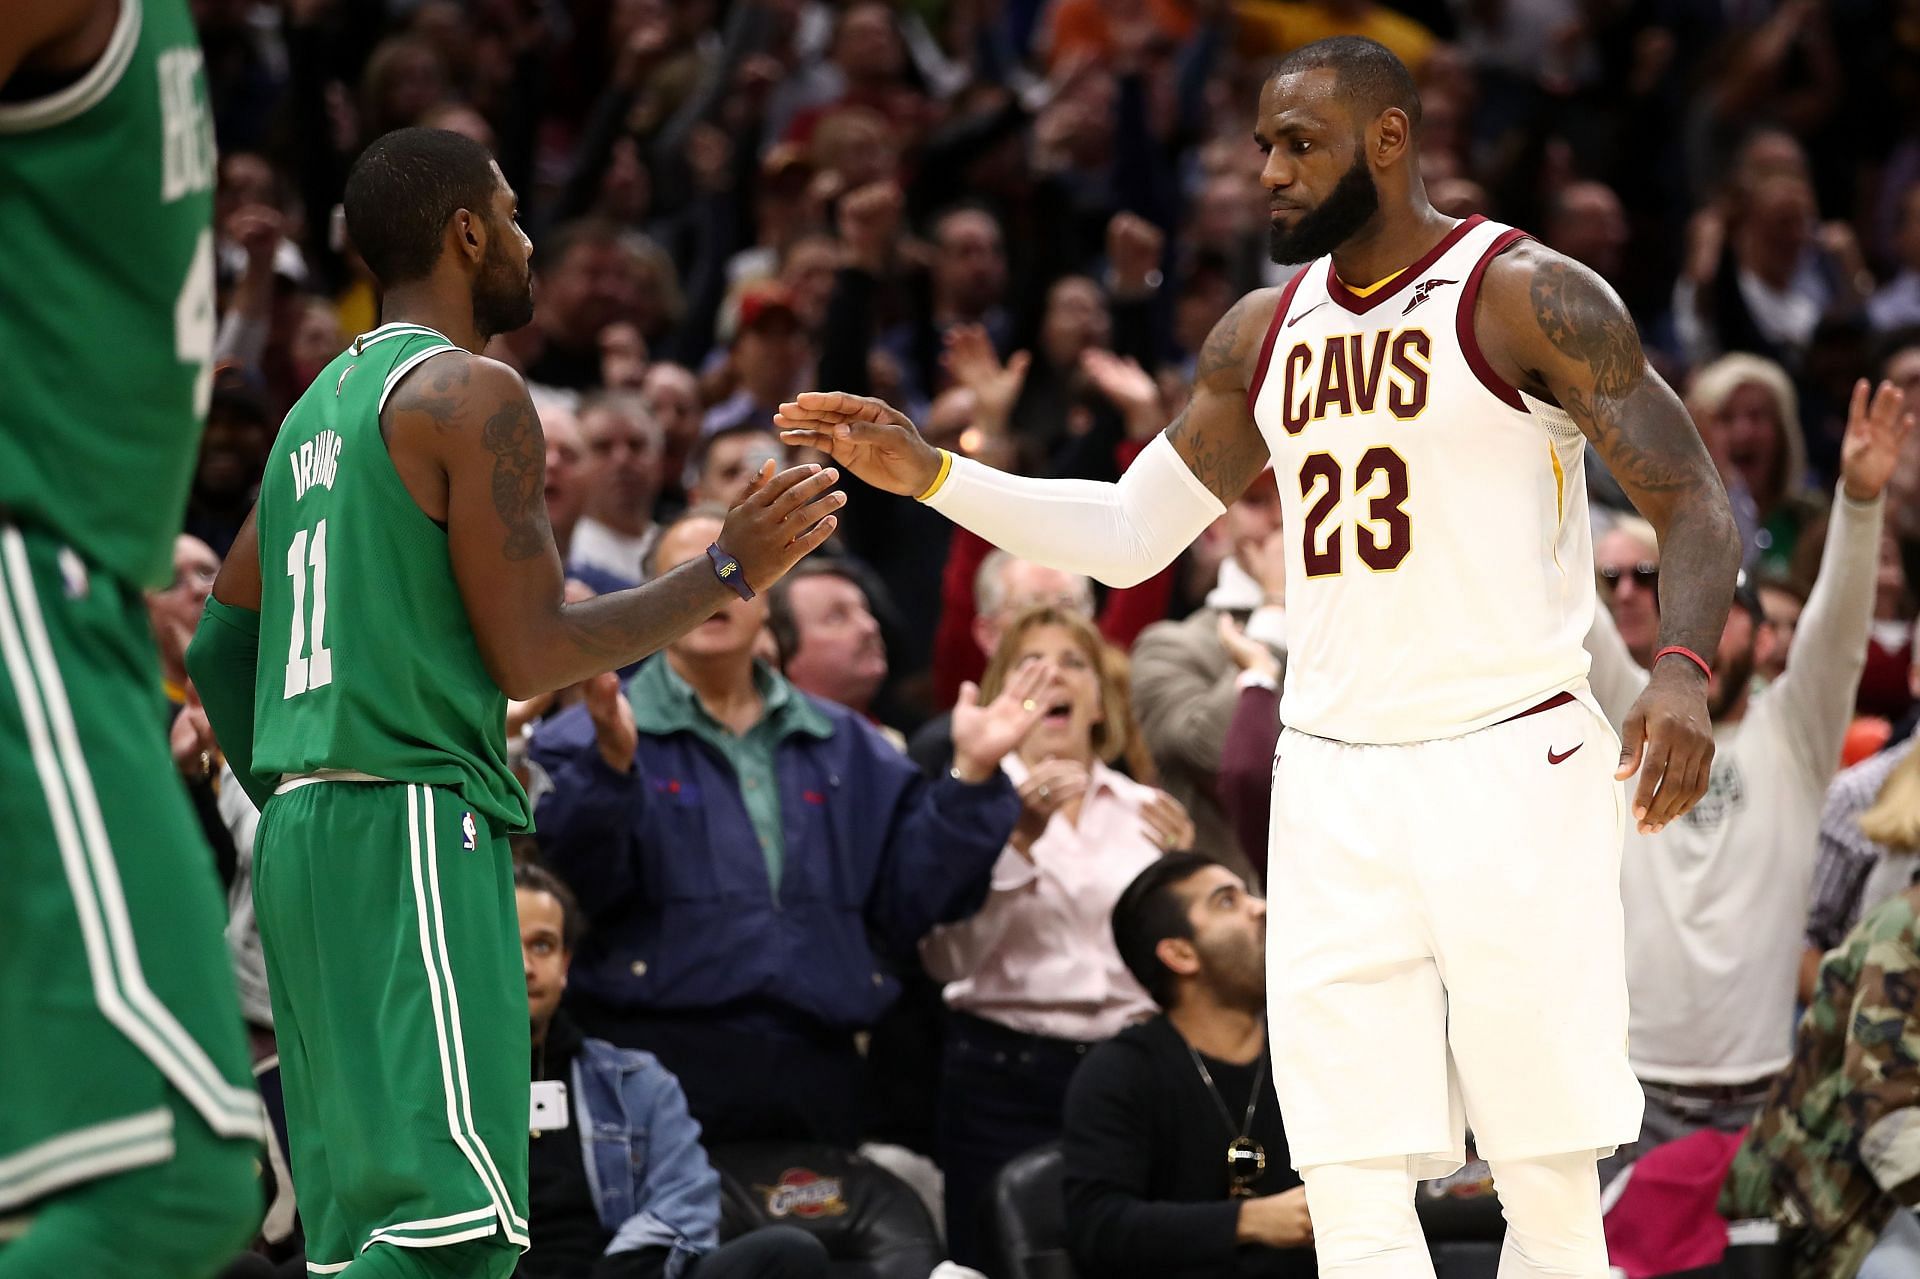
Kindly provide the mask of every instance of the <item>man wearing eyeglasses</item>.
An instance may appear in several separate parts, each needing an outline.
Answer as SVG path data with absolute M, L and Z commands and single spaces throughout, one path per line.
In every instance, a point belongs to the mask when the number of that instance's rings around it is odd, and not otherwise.
M 1111 916 L 1116 945 L 1128 967 L 1162 1009 L 1161 1015 L 1124 1031 L 1089 1054 L 1075 1075 L 1065 1105 L 1063 1187 L 1071 1255 L 1082 1274 L 1121 1279 L 1309 1279 L 1317 1269 L 1306 1192 L 1293 1170 L 1269 1064 L 1265 1011 L 1266 904 L 1234 872 L 1202 853 L 1172 853 L 1141 871 L 1123 893 Z
M 1653 527 L 1637 517 L 1623 515 L 1595 542 L 1595 557 L 1600 593 L 1619 635 L 1638 666 L 1650 670 L 1659 635 L 1658 581 L 1659 571 L 1659 552 Z
M 1743 574 L 1713 660 L 1707 695 L 1716 748 L 1706 794 L 1689 813 L 1652 835 L 1628 830 L 1621 868 L 1630 999 L 1629 1056 L 1647 1103 L 1638 1148 L 1620 1154 L 1623 1162 L 1667 1141 L 1707 1127 L 1734 1132 L 1751 1121 L 1774 1076 L 1789 1063 L 1797 973 L 1824 796 L 1836 769 L 1865 659 L 1873 612 L 1886 487 L 1914 418 L 1887 386 L 1870 401 L 1863 383 L 1853 402 L 1819 575 L 1794 636 L 1791 662 L 1777 680 L 1754 692 L 1755 665 L 1775 643 L 1755 584 Z M 1621 621 L 1600 610 L 1588 638 L 1592 690 L 1617 726 L 1649 678 L 1629 651 Z M 1617 609 L 1630 577 L 1624 574 L 1613 592 Z

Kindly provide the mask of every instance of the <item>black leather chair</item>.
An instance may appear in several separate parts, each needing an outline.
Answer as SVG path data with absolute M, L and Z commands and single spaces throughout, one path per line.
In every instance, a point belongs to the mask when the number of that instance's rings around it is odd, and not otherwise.
M 1069 1255 L 1062 1184 L 1063 1157 L 1060 1142 L 1050 1142 L 1014 1158 L 1001 1170 L 990 1187 L 987 1230 L 990 1253 L 996 1260 L 992 1279 L 1079 1279 Z
M 852 1152 L 810 1142 L 729 1143 L 712 1147 L 708 1154 L 722 1181 L 721 1240 L 729 1241 L 758 1228 L 774 1224 L 796 1227 L 813 1234 L 828 1249 L 833 1279 L 925 1279 L 944 1258 L 945 1250 L 930 1213 L 912 1188 L 888 1171 Z

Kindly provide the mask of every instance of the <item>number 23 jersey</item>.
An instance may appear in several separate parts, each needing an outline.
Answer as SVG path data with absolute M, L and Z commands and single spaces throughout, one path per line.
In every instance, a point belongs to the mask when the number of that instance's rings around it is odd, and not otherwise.
M 257 510 L 262 597 L 256 698 L 255 769 L 262 777 L 333 770 L 456 789 L 467 803 L 510 831 L 528 826 L 527 797 L 506 762 L 505 698 L 484 665 L 452 570 L 446 530 L 420 510 L 392 463 L 379 423 L 385 401 L 404 376 L 434 379 L 453 343 L 432 329 L 389 323 L 359 337 L 326 368 L 290 411 L 270 452 Z
M 1249 407 L 1272 452 L 1287 534 L 1289 657 L 1281 712 L 1284 724 L 1301 732 L 1352 743 L 1407 743 L 1456 736 L 1499 722 L 1558 692 L 1583 689 L 1589 664 L 1583 645 L 1596 599 L 1580 430 L 1562 410 L 1506 384 L 1488 365 L 1473 334 L 1474 305 L 1487 264 L 1525 234 L 1475 216 L 1459 224 L 1429 254 L 1390 279 L 1360 292 L 1338 280 L 1329 257 L 1310 263 L 1285 287 L 1249 391 Z

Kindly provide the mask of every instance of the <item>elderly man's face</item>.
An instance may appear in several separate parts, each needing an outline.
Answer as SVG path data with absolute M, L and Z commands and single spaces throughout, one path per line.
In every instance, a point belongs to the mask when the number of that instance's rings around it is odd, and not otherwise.
M 854 581 L 836 575 L 815 573 L 792 582 L 789 601 L 797 634 L 795 651 L 787 657 L 786 674 L 802 689 L 858 710 L 866 711 L 887 675 L 887 657 L 879 625 L 872 614 L 866 595 Z
M 1617 631 L 1637 660 L 1643 663 L 1649 661 L 1659 634 L 1658 587 L 1659 549 L 1625 530 L 1615 529 L 1602 536 L 1594 548 L 1603 601 L 1612 613 Z

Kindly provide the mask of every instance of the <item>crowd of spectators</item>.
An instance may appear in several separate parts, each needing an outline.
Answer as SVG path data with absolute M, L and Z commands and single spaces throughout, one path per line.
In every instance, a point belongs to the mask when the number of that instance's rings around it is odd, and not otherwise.
M 1361 33 L 1394 49 L 1421 85 L 1423 179 L 1443 212 L 1509 221 L 1596 270 L 1626 299 L 1653 360 L 1685 398 L 1731 493 L 1746 552 L 1741 591 L 1714 664 L 1718 763 L 1701 806 L 1658 836 L 1629 835 L 1624 869 L 1637 1068 L 1649 1093 L 1648 1130 L 1610 1169 L 1700 1130 L 1737 1134 L 1781 1085 L 1741 1177 L 1742 1213 L 1791 1221 L 1793 1196 L 1765 1176 L 1846 1034 L 1849 992 L 1913 968 L 1910 884 L 1919 865 L 1920 443 L 1863 497 L 1842 441 L 1857 378 L 1920 390 L 1920 21 L 1895 0 L 567 0 L 194 0 L 217 128 L 218 376 L 170 588 L 151 601 L 180 766 L 233 888 L 232 948 L 259 1057 L 271 1059 L 271 1017 L 245 892 L 255 815 L 223 769 L 180 659 L 202 600 L 254 497 L 275 426 L 321 367 L 378 318 L 378 298 L 336 212 L 348 167 L 372 138 L 410 124 L 459 130 L 495 152 L 534 243 L 535 320 L 487 349 L 524 373 L 546 434 L 546 502 L 574 595 L 611 592 L 698 555 L 766 459 L 789 460 L 771 421 L 779 403 L 812 386 L 886 396 L 940 446 L 1027 474 L 1112 480 L 1182 406 L 1202 338 L 1238 296 L 1290 274 L 1271 263 L 1252 112 L 1266 62 L 1321 35 Z M 1085 1275 L 1310 1274 L 1311 1230 L 1265 1070 L 1261 937 L 1270 778 L 1288 631 L 1278 476 L 1265 475 L 1172 567 L 1124 591 L 1009 557 L 912 502 L 854 482 L 833 543 L 771 593 L 729 606 L 649 662 L 511 709 L 514 757 L 538 808 L 519 893 L 540 1079 L 599 1079 L 575 1100 L 589 1160 L 535 1157 L 537 1207 L 526 1277 L 821 1273 L 805 1238 L 721 1248 L 715 1175 L 697 1144 L 798 1139 L 867 1152 L 921 1191 L 955 1261 L 993 1273 L 986 1225 L 995 1174 L 1028 1148 L 1063 1141 L 1070 1246 Z M 1660 547 L 1589 452 L 1600 615 L 1590 639 L 1596 696 L 1617 724 L 1658 644 Z M 1920 1193 L 1908 1165 L 1858 1154 L 1860 1132 L 1920 1094 L 1876 1079 L 1874 1112 L 1823 1110 L 1822 1160 L 1856 1162 L 1822 1225 L 1856 1267 Z M 616 1188 L 590 1162 L 644 1146 L 652 1125 L 651 1172 Z M 298 1250 L 291 1203 L 276 1198 L 263 1249 Z M 1820 1013 L 1794 1052 L 1796 1003 Z M 597 1107 L 626 1106 L 610 1138 Z

